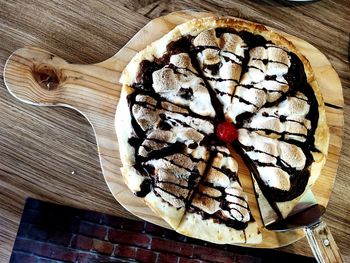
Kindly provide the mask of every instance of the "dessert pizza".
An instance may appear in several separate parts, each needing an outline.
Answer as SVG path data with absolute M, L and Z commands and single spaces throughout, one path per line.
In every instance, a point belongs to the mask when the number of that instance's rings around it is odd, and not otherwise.
M 133 193 L 144 200 L 149 207 L 180 233 L 217 243 L 258 243 L 262 240 L 259 228 L 250 211 L 247 196 L 240 182 L 240 169 L 233 155 L 234 151 L 242 156 L 264 195 L 281 217 L 286 217 L 306 190 L 310 188 L 319 175 L 326 158 L 329 137 L 322 97 L 309 63 L 288 40 L 261 25 L 231 18 L 209 17 L 190 21 L 177 27 L 136 55 L 124 70 L 121 79 L 123 86 L 116 116 L 116 127 L 123 166 L 122 171 L 125 182 Z

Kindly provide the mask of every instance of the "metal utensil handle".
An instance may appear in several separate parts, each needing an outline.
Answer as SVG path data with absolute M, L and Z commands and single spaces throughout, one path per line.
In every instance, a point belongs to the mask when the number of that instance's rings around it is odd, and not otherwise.
M 310 246 L 315 257 L 318 263 L 333 263 L 344 262 L 339 249 L 326 223 L 322 221 L 317 223 L 304 229 L 307 238 Z

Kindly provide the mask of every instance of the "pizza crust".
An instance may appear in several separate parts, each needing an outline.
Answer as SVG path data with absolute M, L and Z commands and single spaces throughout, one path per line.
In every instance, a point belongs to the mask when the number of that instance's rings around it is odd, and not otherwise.
M 318 104 L 319 117 L 317 126 L 314 137 L 315 139 L 315 147 L 321 152 L 311 152 L 314 160 L 310 167 L 310 176 L 307 185 L 303 194 L 294 199 L 290 201 L 284 202 L 277 202 L 276 204 L 281 213 L 285 219 L 295 206 L 308 190 L 312 189 L 312 187 L 316 181 L 319 176 L 320 176 L 328 155 L 329 137 L 330 137 L 329 128 L 326 121 L 326 116 L 324 103 L 322 95 L 316 80 L 312 80 L 314 81 L 308 82 L 314 91 Z
M 120 156 L 123 166 L 130 166 L 135 164 L 135 151 L 133 147 L 128 143 L 129 138 L 133 135 L 133 129 L 131 123 L 131 116 L 127 100 L 127 96 L 133 93 L 134 89 L 126 85 L 123 85 L 118 104 L 115 117 L 115 127 L 117 132 L 117 136 L 119 148 L 119 152 Z
M 131 124 L 131 116 L 127 100 L 127 96 L 133 93 L 134 89 L 127 85 L 123 85 L 123 87 L 117 109 L 115 121 L 115 126 L 117 131 L 117 136 L 119 144 L 119 151 L 123 166 L 121 169 L 122 175 L 125 183 L 134 194 L 141 190 L 140 186 L 145 178 L 138 174 L 132 166 L 135 164 L 135 150 L 128 142 L 129 138 L 133 136 L 133 128 Z M 154 212 L 166 221 L 169 225 L 175 229 L 177 228 L 185 212 L 185 208 L 176 208 L 165 201 L 159 196 L 155 195 L 154 191 L 152 191 L 143 198 L 143 200 L 151 209 Z
M 203 239 L 203 240 L 219 244 L 229 244 L 240 243 L 259 244 L 262 240 L 262 236 L 258 229 L 258 226 L 256 222 L 249 222 L 247 227 L 244 231 L 235 229 L 227 226 L 223 224 L 216 223 L 213 219 L 203 219 L 202 216 L 196 213 L 186 213 L 183 218 L 179 226 L 176 231 L 182 234 L 190 237 Z
M 170 226 L 176 229 L 180 223 L 184 215 L 185 211 L 184 207 L 178 209 L 164 201 L 163 199 L 155 195 L 156 194 L 152 191 L 146 195 L 143 200 L 151 209 L 155 213 L 165 220 Z M 121 170 L 124 181 L 131 191 L 135 193 L 140 191 L 140 185 L 144 178 L 137 174 L 133 167 L 122 167 Z
M 185 212 L 185 208 L 184 207 L 180 208 L 174 208 L 176 207 L 170 205 L 164 201 L 159 197 L 156 196 L 152 190 L 144 199 L 145 203 L 158 215 L 166 221 L 172 228 L 177 229 L 183 217 Z

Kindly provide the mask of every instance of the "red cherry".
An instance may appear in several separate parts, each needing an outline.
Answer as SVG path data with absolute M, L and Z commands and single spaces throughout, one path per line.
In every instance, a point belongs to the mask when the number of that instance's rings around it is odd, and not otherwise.
M 219 139 L 227 143 L 231 143 L 237 139 L 238 137 L 238 132 L 235 126 L 230 122 L 226 121 L 226 122 L 219 123 L 216 129 L 216 134 Z

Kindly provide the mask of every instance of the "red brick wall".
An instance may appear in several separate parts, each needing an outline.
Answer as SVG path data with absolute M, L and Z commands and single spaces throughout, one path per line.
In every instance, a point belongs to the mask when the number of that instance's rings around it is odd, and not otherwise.
M 10 261 L 23 263 L 52 262 L 163 262 L 185 263 L 194 262 L 280 262 L 315 262 L 311 259 L 299 257 L 270 250 L 262 250 L 243 248 L 232 246 L 223 246 L 212 244 L 189 238 L 146 222 L 125 219 L 94 212 L 70 208 L 28 199 Z

